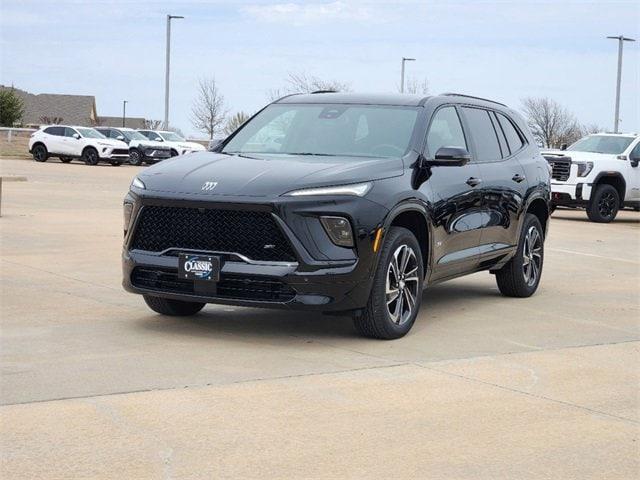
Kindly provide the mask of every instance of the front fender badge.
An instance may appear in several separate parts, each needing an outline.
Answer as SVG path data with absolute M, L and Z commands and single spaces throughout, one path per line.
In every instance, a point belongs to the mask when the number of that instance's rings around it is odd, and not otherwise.
M 383 228 L 378 228 L 375 235 L 373 246 L 373 252 L 376 254 L 380 246 L 383 230 Z

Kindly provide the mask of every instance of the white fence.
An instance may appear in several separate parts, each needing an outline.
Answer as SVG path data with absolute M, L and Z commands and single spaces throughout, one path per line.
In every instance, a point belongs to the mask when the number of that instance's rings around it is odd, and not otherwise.
M 11 143 L 15 137 L 27 137 L 38 129 L 28 128 L 0 127 L 0 138 L 6 139 L 7 142 Z

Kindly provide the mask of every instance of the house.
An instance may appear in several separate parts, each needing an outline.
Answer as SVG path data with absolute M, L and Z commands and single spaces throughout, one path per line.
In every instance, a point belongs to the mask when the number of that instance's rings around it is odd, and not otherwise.
M 34 94 L 15 88 L 14 93 L 23 100 L 24 106 L 22 125 L 28 127 L 36 127 L 43 124 L 60 123 L 87 126 L 94 126 L 98 117 L 96 107 L 95 97 L 90 95 L 43 94 Z M 12 88 L 0 85 L 0 89 Z
M 21 125 L 25 127 L 37 127 L 47 124 L 62 124 L 84 126 L 105 126 L 122 127 L 122 117 L 98 116 L 97 111 L 95 97 L 91 95 L 43 94 L 34 94 L 16 88 L 0 85 L 0 90 L 13 88 L 14 93 L 24 101 L 24 111 Z M 124 126 L 132 128 L 146 128 L 146 119 L 139 117 L 126 117 Z

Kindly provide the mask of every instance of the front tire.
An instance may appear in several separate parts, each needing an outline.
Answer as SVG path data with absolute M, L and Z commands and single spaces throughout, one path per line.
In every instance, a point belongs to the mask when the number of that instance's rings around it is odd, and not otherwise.
M 34 146 L 32 150 L 33 159 L 38 162 L 44 162 L 47 160 L 48 156 L 48 152 L 45 146 L 41 144 L 37 144 L 39 145 Z
M 196 314 L 204 307 L 205 303 L 188 302 L 147 295 L 143 295 L 144 300 L 150 309 L 162 315 L 177 316 L 188 316 Z
M 537 289 L 541 278 L 544 258 L 544 241 L 543 230 L 539 220 L 534 214 L 526 214 L 518 245 L 516 254 L 506 265 L 496 272 L 496 279 L 499 290 L 504 296 L 524 298 L 531 296 Z
M 386 235 L 382 249 L 379 255 L 379 260 L 368 302 L 363 313 L 354 317 L 354 324 L 359 333 L 367 337 L 382 339 L 395 339 L 406 335 L 412 327 L 414 323 L 420 308 L 424 275 L 421 249 L 416 238 L 411 231 L 401 227 L 391 227 Z
M 600 184 L 595 188 L 595 192 L 592 194 L 591 199 L 587 208 L 587 216 L 592 222 L 601 223 L 608 223 L 614 220 L 620 207 L 620 200 L 618 192 L 612 185 L 606 184 Z
M 88 147 L 83 151 L 82 158 L 87 165 L 94 165 L 92 166 L 98 165 L 99 161 L 99 157 L 98 153 L 96 149 L 92 147 Z
M 143 157 L 140 151 L 136 149 L 132 149 L 129 154 L 129 162 L 131 165 L 138 166 L 142 165 L 143 161 Z

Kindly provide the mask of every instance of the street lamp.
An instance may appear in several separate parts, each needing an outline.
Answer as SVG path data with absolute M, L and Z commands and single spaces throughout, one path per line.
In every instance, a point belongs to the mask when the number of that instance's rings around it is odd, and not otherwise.
M 623 42 L 626 41 L 634 42 L 636 40 L 631 38 L 621 36 L 607 36 L 606 39 L 614 39 L 618 40 L 618 57 L 617 76 L 615 108 L 614 127 L 614 133 L 619 133 L 619 120 L 620 92 L 621 84 L 622 62 L 623 46 Z
M 171 26 L 171 19 L 183 19 L 183 16 L 167 15 L 166 17 L 166 60 L 165 83 L 165 102 L 164 125 L 164 130 L 168 129 L 169 125 L 169 89 L 170 67 L 170 48 Z
M 413 61 L 417 60 L 414 58 L 410 58 L 402 57 L 401 72 L 401 81 L 400 92 L 404 94 L 405 74 L 405 62 L 409 61 Z
M 123 110 L 122 121 L 122 125 L 123 129 L 125 127 L 126 111 L 126 105 L 128 102 L 127 100 L 123 100 Z

